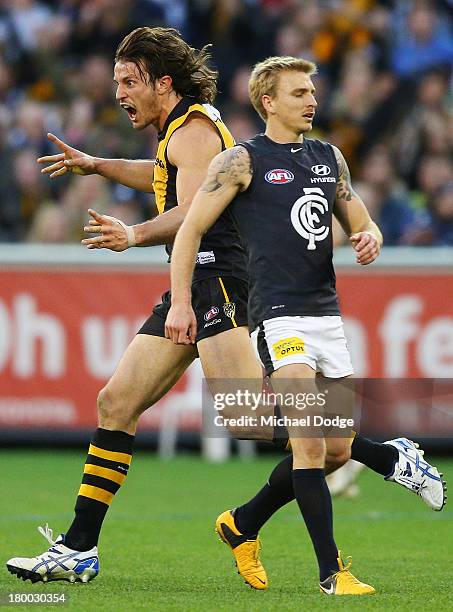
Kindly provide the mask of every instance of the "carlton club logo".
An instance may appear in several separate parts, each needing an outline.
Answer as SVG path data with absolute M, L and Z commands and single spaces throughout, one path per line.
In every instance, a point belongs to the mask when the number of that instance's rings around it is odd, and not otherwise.
M 318 187 L 314 188 L 304 188 L 303 190 L 305 195 L 299 198 L 294 204 L 291 210 L 291 221 L 295 230 L 304 238 L 308 240 L 307 250 L 316 250 L 316 242 L 324 240 L 329 235 L 329 227 L 321 224 L 321 220 L 320 216 L 328 212 L 329 206 L 328 201 L 325 197 L 321 188 Z
M 288 170 L 284 169 L 273 169 L 269 171 L 265 174 L 265 179 L 268 183 L 275 184 L 285 184 L 294 181 L 294 174 Z

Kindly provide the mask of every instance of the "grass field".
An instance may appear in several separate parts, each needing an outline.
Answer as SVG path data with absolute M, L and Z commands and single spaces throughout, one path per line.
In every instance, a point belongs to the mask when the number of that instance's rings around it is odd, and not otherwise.
M 7 572 L 4 562 L 12 556 L 38 554 L 46 548 L 46 542 L 36 530 L 37 525 L 48 522 L 56 534 L 68 527 L 84 458 L 81 452 L 8 451 L 0 451 L 0 463 L 3 467 L 0 501 L 0 536 L 2 559 L 0 574 L 0 593 L 23 592 L 64 592 L 70 601 L 63 609 L 82 611 L 100 610 L 117 611 L 129 610 L 261 612 L 295 610 L 453 610 L 452 570 L 453 560 L 452 512 L 448 506 L 440 513 L 432 512 L 414 495 L 368 471 L 360 476 L 361 495 L 356 500 L 335 500 L 335 521 L 336 539 L 344 554 L 353 556 L 355 575 L 376 587 L 377 595 L 364 598 L 329 598 L 318 593 L 316 563 L 304 526 L 294 503 L 280 511 L 262 530 L 263 547 L 262 558 L 270 579 L 269 592 L 256 592 L 247 587 L 236 573 L 229 549 L 216 540 L 212 524 L 220 512 L 245 500 L 261 485 L 277 460 L 273 457 L 246 463 L 235 460 L 223 465 L 210 465 L 194 457 L 182 457 L 170 462 L 160 462 L 151 455 L 136 453 L 127 482 L 112 506 L 101 537 L 101 575 L 88 585 L 57 582 L 46 585 L 20 581 Z M 447 475 L 453 473 L 453 462 L 442 460 L 437 463 Z M 32 606 L 41 609 L 59 608 L 55 606 Z M 31 608 L 15 605 L 15 610 Z

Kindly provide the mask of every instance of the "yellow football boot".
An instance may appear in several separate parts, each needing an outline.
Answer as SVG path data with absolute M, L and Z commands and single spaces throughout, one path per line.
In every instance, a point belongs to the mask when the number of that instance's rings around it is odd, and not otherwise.
M 357 578 L 353 576 L 349 569 L 352 563 L 351 557 L 346 558 L 348 562 L 344 565 L 341 559 L 341 553 L 339 550 L 339 556 L 337 560 L 339 568 L 339 571 L 333 574 L 324 581 L 320 583 L 320 591 L 328 595 L 365 595 L 375 593 L 375 589 L 371 586 L 361 582 Z
M 268 588 L 268 581 L 266 573 L 260 561 L 259 556 L 261 545 L 259 537 L 253 540 L 249 540 L 243 535 L 239 531 L 236 526 L 232 512 L 228 510 L 224 512 L 217 518 L 215 529 L 221 540 L 229 546 L 235 558 L 238 573 L 244 578 L 245 582 L 255 589 L 264 590 Z

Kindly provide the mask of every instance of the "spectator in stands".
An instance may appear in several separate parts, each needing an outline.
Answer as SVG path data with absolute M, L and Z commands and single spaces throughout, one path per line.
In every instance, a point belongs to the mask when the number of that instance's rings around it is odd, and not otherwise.
M 453 142 L 449 138 L 449 124 L 451 112 L 449 108 L 448 89 L 448 73 L 437 71 L 430 71 L 420 79 L 417 89 L 415 104 L 411 107 L 409 102 L 408 112 L 400 125 L 395 131 L 392 140 L 397 159 L 398 170 L 411 186 L 415 186 L 420 155 L 424 152 L 428 153 L 447 154 L 453 149 Z
M 397 179 L 395 172 L 395 165 L 387 148 L 383 145 L 378 145 L 371 150 L 364 160 L 360 175 L 363 182 L 361 189 L 357 187 L 358 192 L 364 199 L 371 214 L 380 227 L 384 237 L 385 244 L 389 246 L 403 243 L 405 234 L 415 223 L 417 212 L 411 204 L 409 195 L 403 183 Z
M 432 202 L 435 196 L 451 179 L 453 175 L 453 163 L 452 158 L 447 155 L 441 154 L 426 154 L 421 159 L 417 174 L 419 193 L 425 202 Z
M 443 20 L 435 10 L 434 5 L 425 1 L 418 1 L 411 3 L 413 5 L 402 30 L 396 30 L 394 33 L 398 42 L 394 46 L 392 53 L 392 65 L 396 74 L 401 77 L 412 77 L 428 69 L 436 67 L 451 67 L 453 63 L 453 34 L 451 30 L 451 24 L 448 19 Z
M 28 148 L 23 148 L 13 156 L 13 173 L 15 186 L 17 190 L 17 199 L 14 204 L 16 209 L 20 212 L 21 223 L 16 232 L 20 238 L 24 239 L 33 220 L 39 209 L 50 199 L 49 186 L 49 182 L 42 177 L 39 168 L 36 163 L 37 153 L 36 149 Z
M 0 242 L 14 242 L 20 240 L 21 216 L 21 212 L 18 205 L 19 199 L 19 192 L 17 183 L 14 177 L 13 162 L 13 151 L 11 147 L 7 142 L 7 132 L 9 121 L 9 116 L 4 108 L 0 107 L 0 166 L 1 170 L 0 175 Z

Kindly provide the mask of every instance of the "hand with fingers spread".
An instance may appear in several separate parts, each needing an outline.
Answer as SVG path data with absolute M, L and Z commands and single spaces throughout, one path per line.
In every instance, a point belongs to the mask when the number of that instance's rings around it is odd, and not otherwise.
M 168 312 L 165 325 L 165 336 L 176 344 L 195 344 L 197 331 L 197 321 L 192 306 L 189 304 L 173 304 Z
M 81 241 L 88 249 L 98 249 L 105 248 L 119 252 L 123 251 L 130 247 L 135 246 L 135 234 L 132 226 L 128 226 L 120 220 L 114 217 L 106 215 L 102 215 L 92 209 L 87 209 L 92 218 L 89 221 L 89 225 L 84 227 L 84 232 L 92 234 L 97 234 L 97 236 L 85 239 Z
M 350 237 L 350 241 L 356 253 L 356 262 L 362 265 L 367 265 L 371 263 L 379 256 L 381 248 L 380 240 L 370 231 L 363 231 L 355 234 Z
M 61 153 L 53 155 L 45 156 L 38 158 L 37 162 L 41 164 L 51 164 L 40 170 L 44 174 L 50 174 L 51 179 L 61 176 L 69 172 L 81 175 L 97 174 L 96 163 L 96 158 L 85 153 L 70 146 L 51 133 L 47 134 L 48 139 L 60 149 Z

